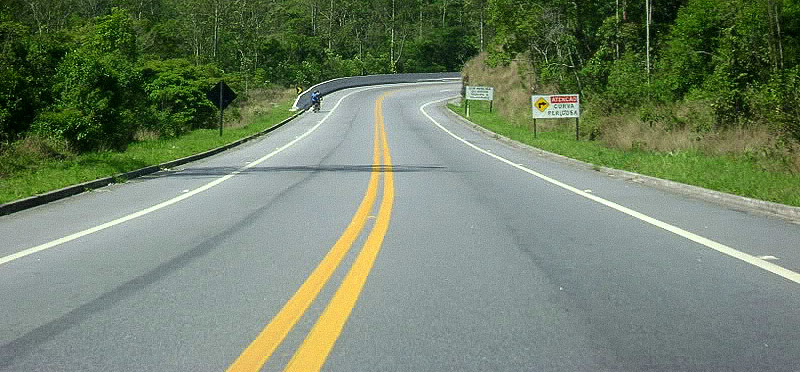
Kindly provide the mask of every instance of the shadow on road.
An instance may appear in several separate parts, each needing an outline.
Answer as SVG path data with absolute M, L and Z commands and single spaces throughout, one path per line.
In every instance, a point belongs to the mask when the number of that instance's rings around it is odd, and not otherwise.
M 427 172 L 446 171 L 446 167 L 434 165 L 393 165 L 390 167 L 382 165 L 378 166 L 370 165 L 317 165 L 315 166 L 297 166 L 275 167 L 254 167 L 242 170 L 235 167 L 203 167 L 189 168 L 181 170 L 167 170 L 145 177 L 146 178 L 169 177 L 213 177 L 224 176 L 234 172 L 240 170 L 239 174 L 259 173 L 298 172 L 342 172 L 346 173 L 371 172 L 390 172 L 394 173 L 415 172 Z

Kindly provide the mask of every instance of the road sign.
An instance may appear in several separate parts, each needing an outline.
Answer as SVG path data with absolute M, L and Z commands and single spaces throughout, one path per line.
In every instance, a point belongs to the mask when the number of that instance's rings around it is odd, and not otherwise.
M 580 114 L 579 94 L 563 94 L 561 95 L 534 95 L 531 100 L 532 104 L 532 114 L 534 119 L 546 119 L 569 118 L 579 118 Z
M 467 86 L 466 89 L 465 99 L 470 100 L 476 100 L 493 101 L 494 87 L 472 86 Z
M 221 81 L 207 93 L 207 98 L 217 107 L 221 110 L 224 110 L 237 96 L 235 92 L 223 81 Z
M 236 93 L 223 81 L 221 81 L 207 93 L 207 97 L 214 105 L 220 109 L 220 115 L 219 124 L 220 136 L 223 136 L 223 125 L 224 121 L 223 117 L 225 108 L 237 97 Z
M 541 112 L 545 112 L 546 110 L 549 106 L 549 102 L 542 97 L 539 97 L 534 103 L 534 108 L 539 110 Z

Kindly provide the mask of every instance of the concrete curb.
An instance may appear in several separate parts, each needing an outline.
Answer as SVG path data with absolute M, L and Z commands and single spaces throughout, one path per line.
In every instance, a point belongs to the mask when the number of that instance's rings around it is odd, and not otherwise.
M 91 190 L 107 186 L 111 184 L 121 182 L 157 172 L 163 169 L 171 168 L 212 156 L 269 133 L 275 130 L 301 115 L 305 111 L 301 111 L 273 126 L 262 131 L 247 137 L 219 147 L 200 153 L 157 165 L 145 167 L 140 169 L 74 185 L 45 193 L 6 203 L 0 205 L 0 216 L 6 215 L 45 204 Z
M 448 108 L 447 113 L 453 117 L 458 118 L 474 130 L 496 138 L 514 147 L 530 151 L 544 157 L 566 164 L 597 171 L 632 182 L 642 184 L 691 197 L 697 199 L 715 203 L 735 210 L 766 215 L 783 219 L 800 225 L 800 208 L 777 203 L 750 198 L 677 182 L 617 169 L 599 166 L 543 150 L 517 141 L 493 132 L 478 125 L 459 115 Z

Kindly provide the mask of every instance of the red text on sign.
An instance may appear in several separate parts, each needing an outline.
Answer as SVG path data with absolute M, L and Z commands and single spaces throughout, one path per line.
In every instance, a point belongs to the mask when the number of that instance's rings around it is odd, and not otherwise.
M 578 97 L 576 96 L 552 96 L 551 98 L 551 102 L 552 104 L 563 103 L 578 103 Z

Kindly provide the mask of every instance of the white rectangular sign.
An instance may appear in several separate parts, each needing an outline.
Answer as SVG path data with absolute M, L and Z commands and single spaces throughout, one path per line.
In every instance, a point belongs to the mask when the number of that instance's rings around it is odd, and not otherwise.
M 534 119 L 576 118 L 580 117 L 580 103 L 578 94 L 563 94 L 559 95 L 532 95 L 532 113 Z
M 465 99 L 470 100 L 476 100 L 493 101 L 493 97 L 494 89 L 493 87 L 471 86 L 466 86 L 466 95 Z

